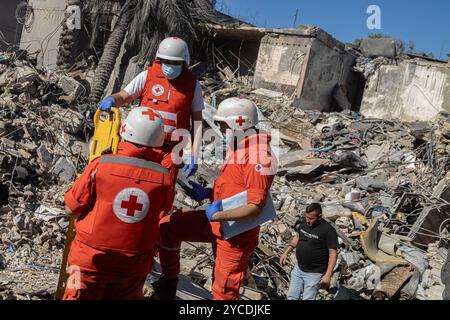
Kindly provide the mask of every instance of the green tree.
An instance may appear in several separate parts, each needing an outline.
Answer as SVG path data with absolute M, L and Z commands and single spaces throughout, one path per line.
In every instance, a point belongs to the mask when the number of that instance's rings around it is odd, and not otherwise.
M 58 68 L 67 70 L 71 66 L 75 63 L 76 56 L 78 55 L 80 46 L 80 38 L 81 30 L 77 29 L 69 30 L 65 22 L 62 25 L 62 31 L 59 40 L 57 63 Z M 73 5 L 75 5 L 81 8 L 84 0 L 66 0 L 66 7 Z
M 67 5 L 74 4 L 80 5 L 85 16 L 83 21 L 89 21 L 91 29 L 90 36 L 90 48 L 96 52 L 95 45 L 96 41 L 106 33 L 107 40 L 103 47 L 96 70 L 89 99 L 94 103 L 98 102 L 103 95 L 112 73 L 122 45 L 125 45 L 125 53 L 123 61 L 128 58 L 131 52 L 138 55 L 138 64 L 143 65 L 154 58 L 155 53 L 160 42 L 169 35 L 183 37 L 193 49 L 197 37 L 194 26 L 198 22 L 216 22 L 217 18 L 215 8 L 216 0 L 67 0 Z M 58 63 L 63 69 L 73 64 L 79 46 L 79 32 L 75 35 L 70 30 L 65 30 L 60 40 Z M 105 20 L 115 21 L 112 31 L 105 30 L 105 25 L 109 29 L 110 22 L 105 24 Z M 118 7 L 118 10 L 113 10 L 112 7 Z

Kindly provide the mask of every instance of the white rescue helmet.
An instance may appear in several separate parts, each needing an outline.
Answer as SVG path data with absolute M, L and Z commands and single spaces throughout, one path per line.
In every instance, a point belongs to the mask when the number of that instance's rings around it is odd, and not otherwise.
M 189 49 L 187 43 L 183 40 L 177 37 L 170 37 L 165 39 L 161 42 L 157 51 L 156 57 L 158 58 L 175 61 L 184 61 L 188 65 L 190 65 L 190 56 Z
M 120 134 L 123 140 L 149 147 L 161 147 L 164 142 L 164 126 L 162 116 L 151 108 L 145 107 L 136 107 L 130 112 L 121 127 Z
M 231 129 L 235 130 L 239 129 L 244 130 L 256 126 L 258 123 L 258 114 L 256 105 L 252 101 L 248 99 L 242 99 L 234 97 L 226 99 L 219 104 L 217 111 L 213 119 L 219 122 L 225 122 Z

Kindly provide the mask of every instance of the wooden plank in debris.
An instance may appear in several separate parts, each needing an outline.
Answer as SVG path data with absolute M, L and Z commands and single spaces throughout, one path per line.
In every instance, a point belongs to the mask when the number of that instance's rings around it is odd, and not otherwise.
M 412 266 L 401 266 L 395 268 L 384 277 L 380 284 L 381 288 L 377 291 L 384 294 L 387 298 L 391 299 L 402 287 L 412 276 L 414 272 Z

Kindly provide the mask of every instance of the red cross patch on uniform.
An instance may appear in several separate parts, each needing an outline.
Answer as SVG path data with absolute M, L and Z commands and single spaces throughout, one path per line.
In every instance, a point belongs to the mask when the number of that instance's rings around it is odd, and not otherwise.
M 151 90 L 152 90 L 153 95 L 159 97 L 163 95 L 165 90 L 163 86 L 159 84 L 155 84 L 152 88 Z
M 259 173 L 263 170 L 263 166 L 261 164 L 257 164 L 256 166 L 255 164 L 255 171 Z
M 136 223 L 142 221 L 146 216 L 148 212 L 150 202 L 147 194 L 143 191 L 137 188 L 126 188 L 119 192 L 116 196 L 113 203 L 113 210 L 116 216 L 122 221 L 126 223 Z

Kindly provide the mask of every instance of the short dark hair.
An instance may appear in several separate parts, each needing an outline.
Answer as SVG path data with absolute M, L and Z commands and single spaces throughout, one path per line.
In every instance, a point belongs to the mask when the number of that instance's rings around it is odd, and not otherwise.
M 314 211 L 317 212 L 320 216 L 322 213 L 322 208 L 320 204 L 318 203 L 313 203 L 309 205 L 308 205 L 305 210 L 306 213 L 310 213 Z

